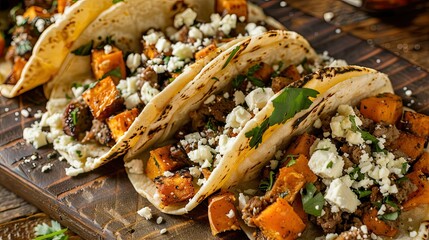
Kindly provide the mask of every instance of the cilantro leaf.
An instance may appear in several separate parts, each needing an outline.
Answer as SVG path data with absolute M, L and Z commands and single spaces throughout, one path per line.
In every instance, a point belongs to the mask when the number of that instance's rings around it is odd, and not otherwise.
M 305 88 L 285 88 L 279 96 L 272 100 L 274 106 L 274 110 L 272 114 L 269 119 L 270 126 L 277 124 L 283 123 L 287 120 L 291 118 L 298 112 L 309 107 L 313 103 L 308 97 L 316 97 L 318 93 L 316 90 Z
M 399 217 L 399 212 L 391 212 L 393 213 L 389 213 L 379 216 L 379 219 L 383 220 L 394 221 Z
M 354 132 L 360 132 L 363 139 L 363 140 L 368 141 L 368 140 L 371 141 L 377 153 L 378 152 L 385 152 L 385 150 L 381 149 L 379 145 L 379 140 L 374 136 L 368 132 L 361 129 L 357 126 L 355 119 L 356 116 L 352 115 L 349 115 L 349 119 L 352 124 L 352 126 L 351 130 Z
M 122 78 L 121 70 L 120 67 L 116 67 L 118 68 L 113 69 L 108 72 L 104 74 L 100 80 L 105 78 L 109 76 L 115 77 L 118 78 Z
M 227 59 L 223 66 L 222 67 L 223 70 L 229 63 L 240 49 L 240 46 L 236 46 L 230 54 L 230 55 Z
M 57 222 L 52 220 L 51 222 L 51 226 L 47 225 L 46 223 L 40 224 L 37 225 L 34 229 L 35 234 L 36 238 L 33 240 L 42 240 L 55 239 L 64 240 L 68 239 L 68 236 L 64 234 L 68 229 L 67 228 L 61 229 L 61 225 Z
M 274 174 L 275 174 L 272 170 L 271 172 L 270 170 L 268 179 L 265 179 L 260 182 L 259 189 L 264 190 L 262 191 L 267 191 L 271 190 L 272 187 L 274 182 Z
M 362 198 L 363 198 L 370 195 L 372 192 L 371 190 L 359 190 L 357 191 L 358 195 L 357 193 L 359 199 Z
M 72 122 L 75 127 L 77 124 L 78 118 L 79 108 L 74 108 L 72 112 L 71 111 Z
M 333 161 L 331 161 L 327 164 L 326 168 L 332 168 L 333 166 Z
M 349 174 L 350 178 L 353 180 L 361 181 L 362 180 L 366 177 L 365 176 L 361 171 L 360 167 L 355 167 Z
M 286 157 L 286 161 L 289 157 L 290 159 L 289 161 L 286 165 L 286 167 L 289 167 L 294 165 L 295 163 L 296 165 L 296 161 L 295 156 L 297 155 L 287 155 Z
M 114 4 L 124 1 L 125 0 L 112 0 L 113 5 Z
M 249 68 L 247 75 L 249 76 L 253 76 L 255 73 L 256 72 L 263 67 L 259 64 L 257 64 Z
M 247 76 L 247 78 L 251 81 L 253 85 L 259 87 L 263 87 L 265 86 L 264 82 L 260 80 L 260 79 L 253 76 Z
M 232 81 L 232 85 L 234 89 L 238 88 L 242 84 L 246 77 L 247 76 L 241 75 L 239 75 L 235 77 Z
M 83 45 L 76 49 L 72 51 L 72 53 L 78 56 L 85 56 L 90 55 L 94 43 L 92 39 L 90 42 L 84 45 Z
M 303 208 L 306 213 L 318 217 L 316 216 L 321 216 L 322 212 L 322 210 L 325 200 L 323 196 L 320 192 L 316 194 L 317 189 L 316 188 L 313 183 L 307 183 L 305 187 L 306 188 L 302 190 L 301 195 L 302 193 L 302 198 Z
M 269 119 L 265 119 L 261 125 L 254 128 L 250 131 L 245 133 L 245 135 L 247 138 L 251 138 L 249 144 L 252 148 L 255 147 L 257 148 L 262 141 L 262 137 L 264 132 L 268 129 L 269 125 Z
M 309 107 L 312 102 L 308 97 L 316 97 L 318 93 L 316 90 L 305 88 L 285 88 L 281 94 L 272 100 L 274 106 L 274 110 L 271 116 L 264 121 L 261 125 L 254 128 L 250 131 L 245 134 L 246 138 L 251 138 L 250 145 L 251 148 L 256 147 L 261 143 L 263 133 L 267 130 L 269 126 L 282 123 L 291 118 L 298 112 Z
M 408 168 L 408 163 L 406 162 L 405 161 L 402 165 L 401 170 L 401 172 L 404 176 L 407 172 Z

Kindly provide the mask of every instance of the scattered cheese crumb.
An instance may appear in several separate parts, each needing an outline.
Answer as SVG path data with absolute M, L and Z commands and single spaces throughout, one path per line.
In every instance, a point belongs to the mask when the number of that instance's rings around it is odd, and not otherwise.
M 157 225 L 158 224 L 161 224 L 163 221 L 163 219 L 160 215 L 156 220 Z
M 231 209 L 228 213 L 229 214 L 226 214 L 227 217 L 231 219 L 232 218 L 235 216 L 235 212 Z
M 164 234 L 168 231 L 166 230 L 168 229 L 164 228 L 160 230 L 160 234 Z
M 331 12 L 328 12 L 324 13 L 323 17 L 326 22 L 330 22 L 334 17 L 334 14 Z
M 41 170 L 41 172 L 45 172 L 49 170 L 51 170 L 51 169 L 53 165 L 52 163 L 47 163 L 49 164 L 44 165 Z
M 145 207 L 141 209 L 140 209 L 137 213 L 141 216 L 145 218 L 147 220 L 151 219 L 152 217 L 151 209 L 149 207 Z

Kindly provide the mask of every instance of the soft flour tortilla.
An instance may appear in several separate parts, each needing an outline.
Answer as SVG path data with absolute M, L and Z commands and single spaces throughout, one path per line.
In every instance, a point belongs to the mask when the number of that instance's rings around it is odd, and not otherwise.
M 302 111 L 283 125 L 276 125 L 270 128 L 264 135 L 262 144 L 256 149 L 252 149 L 247 155 L 242 163 L 236 163 L 238 167 L 236 167 L 224 187 L 225 188 L 232 188 L 237 184 L 257 178 L 261 170 L 272 158 L 277 150 L 285 148 L 293 138 L 311 130 L 315 121 L 322 115 L 327 115 L 335 113 L 339 105 L 346 104 L 354 106 L 362 99 L 370 96 L 374 96 L 380 93 L 389 92 L 393 93 L 393 89 L 390 81 L 386 75 L 368 68 L 353 66 L 348 67 L 334 68 L 327 68 L 306 77 L 304 87 L 310 87 L 322 92 L 308 109 Z M 427 239 L 429 232 L 429 205 L 423 205 L 401 214 L 401 218 L 400 234 L 394 239 L 410 239 L 408 227 L 418 232 L 416 239 Z M 303 233 L 300 239 L 314 239 L 322 234 L 313 226 L 309 225 Z M 270 103 L 265 109 L 267 118 L 271 115 L 273 107 Z M 254 229 L 250 228 L 245 228 L 249 236 L 252 240 L 252 233 Z M 240 147 L 248 146 L 248 141 Z M 255 124 L 248 128 L 249 129 L 257 125 Z M 407 219 L 412 218 L 411 222 Z
M 148 149 L 154 141 L 161 143 L 170 139 L 179 128 L 189 121 L 189 113 L 197 108 L 211 95 L 220 91 L 232 81 L 234 77 L 252 66 L 261 62 L 271 65 L 277 64 L 282 61 L 284 67 L 299 64 L 305 59 L 318 61 L 318 56 L 305 39 L 295 32 L 283 31 L 270 31 L 264 34 L 246 39 L 238 43 L 220 55 L 201 70 L 194 80 L 189 84 L 167 104 L 163 112 L 144 134 L 149 136 L 140 139 L 136 145 L 124 156 L 126 162 L 136 159 L 145 163 L 148 158 Z M 203 186 L 197 190 L 195 196 L 186 204 L 161 208 L 160 200 L 154 197 L 157 190 L 155 184 L 146 176 L 127 169 L 129 178 L 137 191 L 163 212 L 171 214 L 183 214 L 193 209 L 208 196 L 225 185 L 226 181 L 233 172 L 235 167 L 247 153 L 250 149 L 241 147 L 246 140 L 245 135 L 249 127 L 262 122 L 263 115 L 258 113 L 254 118 L 247 123 L 243 130 L 239 133 L 225 156 L 221 159 L 219 164 L 214 170 Z M 236 47 L 240 47 L 238 51 L 226 66 L 224 66 L 227 60 Z
M 95 45 L 109 36 L 115 40 L 115 45 L 124 51 L 141 52 L 141 34 L 152 28 L 165 30 L 168 26 L 172 26 L 175 15 L 189 7 L 196 11 L 198 20 L 207 21 L 214 12 L 214 1 L 201 1 L 195 0 L 177 1 L 165 0 L 161 1 L 141 0 L 130 0 L 119 3 L 102 13 L 81 35 L 73 45 L 74 49 L 93 41 Z M 148 141 L 147 128 L 160 116 L 162 111 L 165 107 L 181 89 L 197 75 L 203 67 L 229 47 L 244 39 L 234 40 L 223 45 L 214 52 L 192 64 L 159 94 L 148 103 L 127 131 L 111 149 L 96 143 L 85 143 L 86 152 L 89 153 L 85 159 L 76 160 L 76 156 L 71 155 L 67 150 L 57 146 L 54 141 L 54 147 L 73 166 L 66 171 L 68 175 L 75 175 L 90 171 L 123 154 L 140 139 L 144 142 Z M 56 78 L 44 86 L 45 95 L 49 96 L 50 101 L 54 102 L 60 99 L 64 99 L 65 95 L 71 88 L 73 83 L 84 81 L 93 77 L 90 62 L 90 56 L 77 56 L 69 53 Z M 249 13 L 255 12 L 249 18 L 255 20 L 264 20 L 265 18 L 260 10 L 253 5 L 249 7 Z M 160 133 L 165 129 L 156 129 Z M 60 110 L 65 108 L 57 108 Z
M 105 10 L 114 4 L 111 0 L 81 0 L 67 8 L 63 15 L 52 25 L 47 28 L 42 34 L 33 49 L 32 54 L 22 71 L 21 77 L 15 85 L 7 84 L 0 84 L 0 90 L 2 96 L 12 98 L 47 82 L 54 78 L 68 53 L 72 50 L 71 46 L 90 23 Z M 0 80 L 4 81 L 11 71 L 10 65 L 7 73 L 1 72 Z

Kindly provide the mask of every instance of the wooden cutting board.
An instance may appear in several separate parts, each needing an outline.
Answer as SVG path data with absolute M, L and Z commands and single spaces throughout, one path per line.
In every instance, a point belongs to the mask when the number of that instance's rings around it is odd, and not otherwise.
M 47 158 L 53 152 L 52 147 L 48 146 L 36 151 L 22 139 L 23 128 L 28 127 L 35 120 L 32 116 L 38 110 L 44 110 L 46 100 L 43 96 L 42 89 L 38 88 L 24 95 L 14 99 L 0 98 L 0 183 L 36 206 L 86 239 L 212 239 L 207 217 L 207 203 L 205 202 L 187 216 L 169 216 L 161 213 L 152 207 L 154 218 L 148 221 L 136 214 L 138 210 L 150 204 L 135 192 L 126 175 L 121 158 L 110 163 L 93 172 L 72 178 L 65 175 L 64 169 L 67 164 L 58 160 L 58 156 Z M 421 69 L 383 49 L 371 46 L 367 42 L 347 34 L 342 33 L 334 26 L 289 7 L 281 7 L 279 0 L 273 1 L 254 1 L 264 8 L 267 14 L 277 19 L 289 29 L 296 31 L 306 37 L 318 52 L 328 51 L 331 56 L 344 59 L 349 63 L 375 68 L 389 75 L 397 93 L 403 97 L 405 104 L 415 102 L 411 106 L 418 111 L 429 115 L 429 74 Z M 42 165 L 53 163 L 52 169 L 44 173 L 41 172 Z M 20 110 L 31 108 L 30 117 L 26 118 L 21 115 Z M 154 221 L 160 215 L 165 220 L 159 225 Z M 411 96 L 406 96 L 404 86 L 413 91 Z M 37 160 L 25 161 L 33 155 L 38 155 Z M 169 231 L 161 236 L 160 230 L 165 228 Z

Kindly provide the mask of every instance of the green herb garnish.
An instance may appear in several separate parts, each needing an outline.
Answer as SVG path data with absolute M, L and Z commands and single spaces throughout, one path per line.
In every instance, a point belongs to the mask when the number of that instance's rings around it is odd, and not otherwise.
M 361 170 L 360 167 L 355 167 L 349 174 L 350 178 L 353 180 L 361 181 L 362 180 L 366 177 L 365 176 L 360 170 Z
M 220 81 L 219 80 L 217 77 L 212 77 L 211 79 L 216 81 Z
M 400 178 L 395 181 L 397 183 L 401 183 L 405 181 L 408 181 L 409 179 L 409 178 L 405 176 L 401 178 Z
M 304 190 L 303 188 L 301 192 L 302 196 L 302 198 L 303 208 L 306 213 L 318 217 L 316 216 L 321 216 L 322 212 L 322 209 L 325 202 L 325 200 L 323 196 L 320 192 L 316 194 L 317 189 L 316 188 L 313 183 L 307 183 Z
M 118 67 L 116 68 L 112 70 L 111 70 L 103 75 L 100 80 L 105 78 L 109 76 L 115 77 L 118 78 L 122 78 L 121 70 L 120 67 Z
M 79 150 L 77 150 L 75 151 L 79 158 L 83 157 L 82 156 L 82 152 Z
M 90 42 L 84 45 L 83 45 L 76 49 L 72 51 L 73 54 L 79 56 L 85 56 L 90 55 L 94 43 L 92 39 Z
M 236 46 L 230 54 L 230 55 L 227 59 L 222 68 L 223 70 L 226 67 L 233 58 L 238 51 L 240 50 L 240 46 Z
M 379 216 L 378 218 L 382 220 L 395 221 L 399 216 L 399 212 L 391 212 L 393 213 L 389 213 Z
M 320 148 L 314 150 L 316 151 L 328 151 L 331 149 L 328 147 L 324 147 L 326 148 Z
M 263 87 L 265 86 L 264 82 L 260 80 L 260 79 L 253 76 L 247 76 L 247 78 L 251 81 L 253 85 L 259 87 Z
M 363 140 L 368 141 L 368 140 L 371 141 L 374 147 L 376 152 L 385 152 L 386 154 L 386 150 L 381 149 L 379 145 L 379 140 L 374 136 L 368 132 L 363 130 L 358 127 L 355 121 L 355 117 L 357 117 L 353 115 L 349 115 L 349 120 L 351 121 L 352 125 L 352 126 L 351 130 L 354 132 L 360 132 L 363 139 Z
M 370 190 L 359 190 L 357 191 L 358 195 L 359 198 L 363 198 L 367 196 L 371 195 L 372 191 Z
M 125 0 L 112 0 L 113 5 L 114 4 L 124 1 Z
M 271 172 L 270 170 L 268 179 L 265 179 L 260 182 L 259 189 L 264 191 L 268 191 L 271 190 L 272 187 L 274 182 L 274 176 L 275 174 L 272 170 Z
M 294 165 L 295 163 L 296 165 L 296 158 L 295 160 L 296 155 L 287 155 L 286 157 L 286 161 L 289 157 L 290 159 L 289 161 L 286 165 L 286 167 L 289 167 Z
M 401 172 L 404 176 L 407 172 L 408 168 L 408 163 L 404 162 L 402 165 L 401 170 Z
M 272 100 L 273 105 L 274 109 L 271 116 L 262 122 L 261 126 L 254 127 L 251 131 L 245 133 L 246 138 L 251 138 L 250 143 L 249 142 L 251 148 L 256 147 L 261 143 L 263 133 L 267 130 L 269 126 L 282 123 L 291 118 L 298 112 L 309 107 L 312 102 L 308 97 L 316 97 L 318 93 L 316 90 L 305 88 L 285 88 L 279 96 Z
M 259 64 L 257 64 L 249 68 L 247 75 L 249 76 L 253 76 L 258 70 L 262 68 L 263 67 Z
M 76 125 L 78 120 L 78 116 L 79 108 L 74 108 L 72 112 L 71 111 L 72 122 L 75 127 Z
M 68 236 L 64 234 L 68 229 L 67 228 L 63 229 L 61 229 L 61 225 L 57 222 L 55 221 L 51 221 L 51 226 L 47 225 L 46 223 L 40 224 L 37 225 L 34 229 L 36 238 L 33 240 L 53 240 L 51 239 L 60 240 L 67 240 Z
M 238 88 L 240 85 L 241 87 L 241 85 L 246 78 L 247 77 L 243 75 L 239 75 L 237 76 L 232 80 L 232 84 L 233 88 Z
M 330 161 L 327 165 L 326 168 L 330 168 L 328 169 L 332 168 L 334 163 L 332 162 L 334 161 Z

